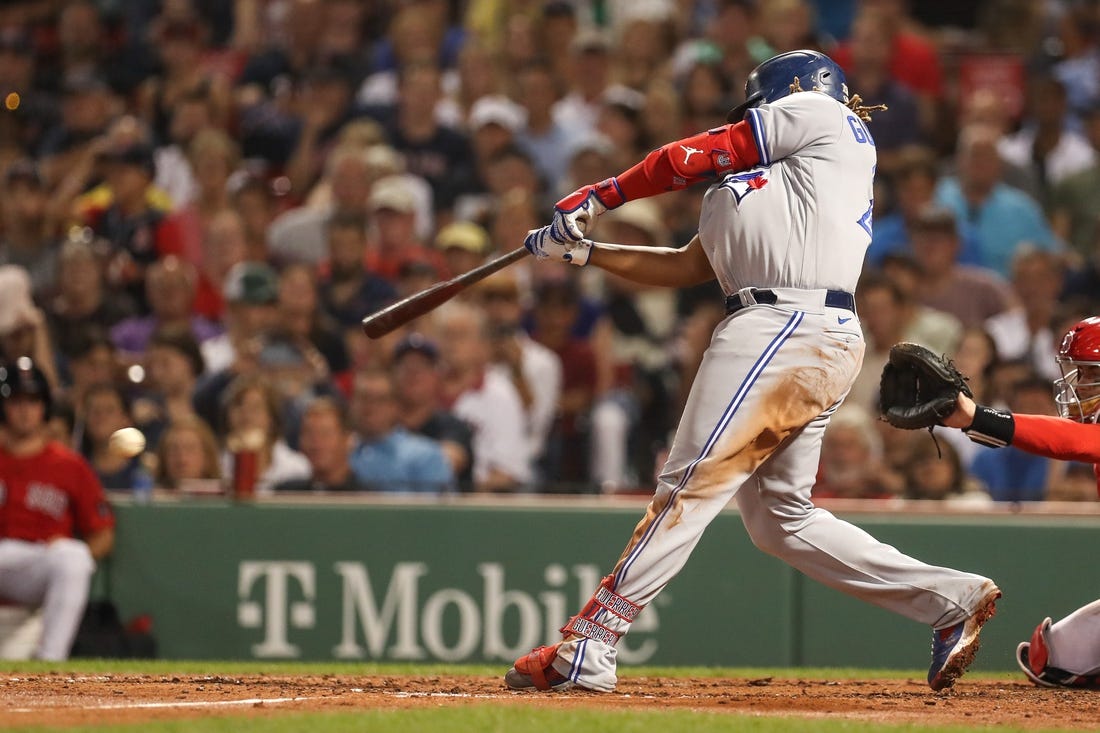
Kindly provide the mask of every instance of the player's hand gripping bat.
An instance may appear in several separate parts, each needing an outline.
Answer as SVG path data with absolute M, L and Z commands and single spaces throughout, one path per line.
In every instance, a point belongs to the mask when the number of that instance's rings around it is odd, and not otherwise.
M 439 306 L 467 288 L 494 273 L 530 254 L 526 247 L 521 247 L 497 257 L 474 269 L 409 296 L 378 311 L 365 317 L 362 321 L 362 328 L 366 335 L 373 339 L 379 338 Z

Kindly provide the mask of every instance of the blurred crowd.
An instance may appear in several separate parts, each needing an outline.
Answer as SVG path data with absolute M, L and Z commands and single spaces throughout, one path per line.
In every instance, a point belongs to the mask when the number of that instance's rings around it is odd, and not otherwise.
M 903 497 L 975 502 L 1097 498 L 1091 468 L 976 447 L 958 433 L 905 433 L 877 420 L 877 378 L 892 343 L 913 339 L 955 359 L 981 403 L 1052 415 L 1056 347 L 1068 325 L 1100 311 L 1100 3 L 1084 0 L 985 0 L 974 3 L 873 0 L 13 0 L 0 5 L 0 358 L 30 356 L 45 370 L 55 396 L 50 430 L 88 459 L 108 491 L 227 492 L 247 447 L 257 491 L 548 492 L 648 492 L 711 330 L 725 312 L 717 284 L 679 291 L 650 289 L 597 271 L 523 261 L 491 276 L 434 312 L 377 341 L 363 336 L 359 321 L 374 310 L 521 246 L 526 230 L 545 224 L 558 197 L 624 170 L 660 143 L 723 124 L 753 66 L 778 52 L 811 47 L 833 55 L 865 102 L 890 106 L 869 124 L 879 152 L 872 244 L 856 300 L 869 346 L 862 376 L 825 436 L 817 497 Z M 682 246 L 693 236 L 704 185 L 623 206 L 601 218 L 594 239 L 639 245 Z M 136 425 L 147 437 L 146 453 L 128 458 L 109 449 L 112 432 Z

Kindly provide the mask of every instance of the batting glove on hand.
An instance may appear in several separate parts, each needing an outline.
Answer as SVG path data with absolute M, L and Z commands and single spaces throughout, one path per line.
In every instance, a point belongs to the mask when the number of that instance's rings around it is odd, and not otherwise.
M 525 248 L 540 259 L 552 259 L 580 266 L 587 265 L 592 245 L 591 241 L 583 239 L 576 241 L 562 242 L 554 238 L 551 232 L 552 226 L 545 226 L 539 229 L 530 230 L 524 242 Z
M 596 184 L 585 186 L 562 199 L 555 205 L 555 213 L 550 227 L 552 236 L 560 242 L 578 242 L 583 239 L 594 224 L 597 217 L 606 211 L 618 207 L 626 200 L 613 177 Z

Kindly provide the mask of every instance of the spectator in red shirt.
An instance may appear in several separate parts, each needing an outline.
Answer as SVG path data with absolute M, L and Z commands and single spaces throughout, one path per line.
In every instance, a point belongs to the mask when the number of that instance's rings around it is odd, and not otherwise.
M 943 73 L 941 63 L 935 45 L 908 27 L 909 20 L 904 0 L 877 0 L 870 2 L 865 0 L 863 12 L 877 14 L 890 43 L 890 52 L 888 66 L 890 76 L 916 94 L 920 101 L 923 130 L 932 129 L 936 114 L 936 107 L 944 92 Z M 853 70 L 853 40 L 848 40 L 833 51 L 832 58 L 848 73 Z
M 0 445 L 0 598 L 42 609 L 43 630 L 34 655 L 41 660 L 66 660 L 85 609 L 95 562 L 109 553 L 114 543 L 114 517 L 98 480 L 86 461 L 67 447 L 48 438 L 45 429 L 50 403 L 50 388 L 41 370 L 29 358 L 23 357 L 0 369 L 0 410 L 4 422 L 3 439 Z

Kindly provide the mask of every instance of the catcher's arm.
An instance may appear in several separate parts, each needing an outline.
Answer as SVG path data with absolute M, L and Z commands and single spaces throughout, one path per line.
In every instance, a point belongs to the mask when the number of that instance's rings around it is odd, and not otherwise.
M 961 429 L 965 430 L 970 427 L 974 420 L 977 406 L 973 399 L 960 392 L 957 397 L 955 410 L 949 415 L 941 420 L 944 426 Z
M 1025 452 L 1054 459 L 1100 464 L 1100 423 L 1080 423 L 1066 418 L 1043 415 L 1017 414 L 980 405 L 964 394 L 959 394 L 955 411 L 943 420 L 944 426 L 962 429 L 972 441 L 994 447 L 1001 447 L 1010 444 Z

